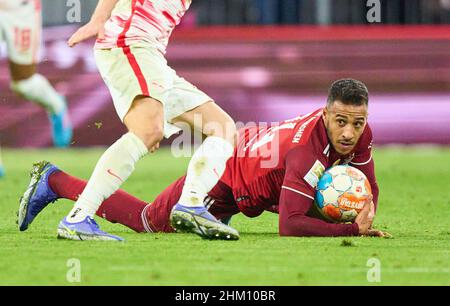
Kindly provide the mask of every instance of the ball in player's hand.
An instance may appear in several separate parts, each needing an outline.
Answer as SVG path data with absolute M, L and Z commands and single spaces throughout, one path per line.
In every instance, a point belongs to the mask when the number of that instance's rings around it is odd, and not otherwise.
M 338 223 L 347 222 L 354 222 L 355 218 L 372 196 L 370 184 L 366 176 L 359 169 L 346 165 L 338 165 L 328 169 L 319 180 L 315 196 L 315 204 L 320 212 L 327 220 Z

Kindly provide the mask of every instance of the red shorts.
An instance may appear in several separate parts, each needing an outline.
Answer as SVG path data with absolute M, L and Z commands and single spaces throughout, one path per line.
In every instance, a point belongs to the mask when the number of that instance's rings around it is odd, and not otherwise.
M 173 228 L 170 225 L 169 217 L 172 209 L 177 203 L 181 195 L 185 180 L 185 176 L 183 176 L 166 188 L 149 206 L 146 210 L 146 214 L 149 225 L 153 232 L 174 232 Z M 234 199 L 231 188 L 224 183 L 219 181 L 211 191 L 205 201 L 205 203 L 209 208 L 209 212 L 215 216 L 218 219 L 231 216 L 240 212 L 238 207 Z

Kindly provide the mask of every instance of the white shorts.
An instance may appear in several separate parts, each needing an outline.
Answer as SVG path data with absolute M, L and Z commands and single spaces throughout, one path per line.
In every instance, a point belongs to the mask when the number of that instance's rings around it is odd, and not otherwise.
M 100 72 L 112 96 L 115 108 L 118 115 L 123 122 L 124 118 L 128 112 L 136 96 L 142 95 L 148 96 L 163 103 L 165 120 L 164 127 L 164 136 L 168 138 L 181 130 L 172 124 L 172 120 L 184 113 L 212 100 L 209 96 L 184 79 L 178 76 L 174 70 L 168 66 L 167 61 L 161 53 L 147 44 L 143 43 L 138 45 L 133 45 L 129 47 L 108 49 L 99 49 L 95 50 L 95 59 Z
M 17 64 L 24 65 L 29 65 L 37 63 L 41 32 L 42 23 L 41 16 L 41 8 L 39 0 L 33 0 L 29 1 L 25 1 L 10 8 L 0 9 L 0 40 L 6 41 L 8 56 L 9 60 Z

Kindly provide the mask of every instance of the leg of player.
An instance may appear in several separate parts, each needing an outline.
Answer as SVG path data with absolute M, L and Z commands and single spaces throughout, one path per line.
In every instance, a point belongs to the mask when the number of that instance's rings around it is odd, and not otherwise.
M 185 175 L 168 186 L 150 204 L 133 196 L 122 190 L 118 190 L 102 203 L 96 214 L 112 223 L 119 223 L 139 233 L 150 232 L 174 232 L 173 228 L 170 226 L 169 217 L 172 208 L 180 197 L 185 181 Z M 26 231 L 34 220 L 49 204 L 61 199 L 76 201 L 87 185 L 87 181 L 78 178 L 65 173 L 49 162 L 42 161 L 33 165 L 30 184 L 20 200 L 17 223 L 20 231 Z M 219 218 L 229 217 L 239 212 L 238 206 L 219 200 L 221 196 L 217 195 L 216 199 L 209 209 L 213 215 Z M 80 235 L 78 240 L 83 240 L 86 236 Z
M 76 201 L 87 185 L 86 181 L 69 175 L 48 162 L 43 161 L 33 165 L 30 184 L 20 200 L 17 223 L 20 231 L 26 231 L 30 225 L 38 215 L 45 208 L 50 204 L 61 198 Z M 97 215 L 111 222 L 124 225 L 137 232 L 148 232 L 148 223 L 146 219 L 144 221 L 144 210 L 148 203 L 138 199 L 122 190 L 119 190 L 104 201 L 97 212 Z M 85 235 L 78 235 L 79 240 L 85 239 Z
M 42 22 L 40 1 L 22 1 L 20 5 L 8 12 L 1 12 L 0 23 L 7 48 L 11 78 L 11 87 L 14 92 L 23 97 L 42 106 L 47 109 L 52 126 L 53 134 L 53 141 L 56 146 L 65 147 L 71 143 L 72 131 L 67 113 L 65 99 L 55 91 L 46 78 L 36 72 L 36 64 L 38 61 L 39 47 L 41 42 Z
M 182 122 L 187 123 L 196 130 L 200 131 L 207 137 L 203 143 L 196 151 L 189 164 L 186 179 L 182 193 L 177 205 L 173 209 L 170 217 L 172 226 L 180 231 L 194 232 L 205 238 L 216 239 L 239 239 L 239 233 L 234 229 L 220 222 L 212 215 L 208 212 L 203 203 L 208 193 L 218 182 L 225 170 L 226 162 L 232 155 L 235 143 L 236 131 L 234 122 L 229 115 L 225 112 L 214 102 L 210 101 L 174 119 L 172 123 Z M 202 118 L 201 122 L 197 122 L 196 115 Z
M 86 187 L 78 199 L 69 215 L 60 222 L 58 229 L 58 237 L 77 240 L 82 235 L 83 239 L 108 240 L 123 240 L 119 237 L 109 235 L 99 230 L 93 219 L 95 214 L 104 200 L 111 196 L 128 178 L 134 170 L 137 162 L 150 151 L 151 152 L 157 149 L 163 136 L 163 107 L 161 103 L 149 97 L 137 96 L 123 120 L 129 131 L 107 149 L 98 162 Z
M 11 88 L 14 92 L 28 100 L 36 103 L 45 108 L 48 112 L 52 127 L 53 142 L 56 147 L 65 147 L 69 146 L 72 138 L 72 129 L 67 110 L 66 102 L 64 97 L 57 93 L 45 77 L 37 73 L 36 72 L 36 64 L 24 65 L 9 61 L 10 72 L 12 81 Z

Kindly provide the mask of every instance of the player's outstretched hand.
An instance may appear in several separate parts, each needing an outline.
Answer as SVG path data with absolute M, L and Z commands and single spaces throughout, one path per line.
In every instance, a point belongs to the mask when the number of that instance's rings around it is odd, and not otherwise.
M 390 233 L 381 231 L 382 230 L 370 229 L 369 228 L 367 235 L 368 236 L 374 237 L 389 238 L 393 238 L 393 237 Z
M 375 207 L 373 201 L 370 201 L 370 204 L 366 204 L 363 209 L 358 215 L 356 218 L 355 223 L 357 223 L 359 227 L 359 234 L 362 235 L 368 235 L 372 225 L 375 214 Z
M 77 30 L 70 38 L 68 42 L 69 47 L 73 47 L 79 43 L 85 40 L 93 37 L 97 37 L 99 39 L 103 39 L 104 37 L 104 23 L 102 22 L 91 21 L 85 25 Z

